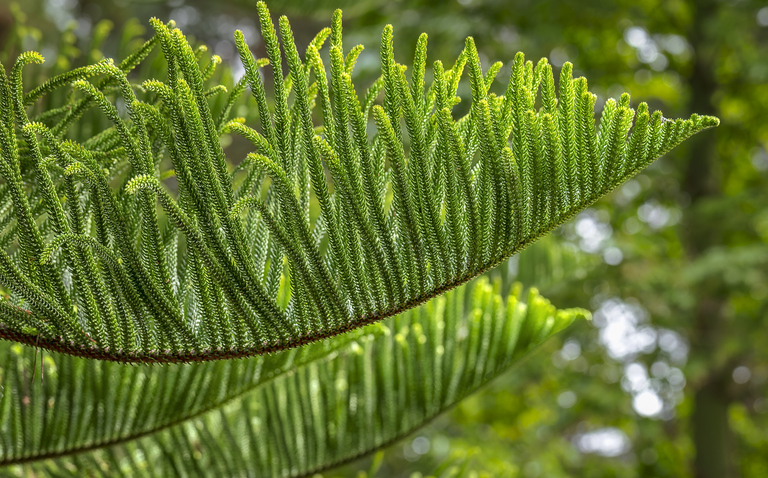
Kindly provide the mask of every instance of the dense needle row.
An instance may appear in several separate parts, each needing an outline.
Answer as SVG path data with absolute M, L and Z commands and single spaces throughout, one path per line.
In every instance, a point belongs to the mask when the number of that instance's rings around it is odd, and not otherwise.
M 291 347 L 349 330 L 413 307 L 480 274 L 560 224 L 691 135 L 718 122 L 715 118 L 693 115 L 689 120 L 668 120 L 642 104 L 633 111 L 627 95 L 606 102 L 598 125 L 594 119 L 595 94 L 588 92 L 585 78 L 573 78 L 569 62 L 561 68 L 557 94 L 551 65 L 544 58 L 535 65 L 517 53 L 508 86 L 503 96 L 488 93 L 502 63 L 495 63 L 484 73 L 471 37 L 450 70 L 434 61 L 432 85 L 425 85 L 427 36 L 419 37 L 411 76 L 394 58 L 391 26 L 384 29 L 381 46 L 382 75 L 360 98 L 351 80 L 361 45 L 343 53 L 340 11 L 309 45 L 302 62 L 285 16 L 278 23 L 283 50 L 265 4 L 257 6 L 268 58 L 254 59 L 241 32 L 234 35 L 246 75 L 231 91 L 223 109 L 214 115 L 208 99 L 226 92 L 224 87 L 205 88 L 219 58 L 201 66 L 199 55 L 175 27 L 152 20 L 156 35 L 118 66 L 109 59 L 56 77 L 24 94 L 22 67 L 43 61 L 37 52 L 22 53 L 9 73 L 0 73 L 0 282 L 11 291 L 10 300 L 0 300 L 0 336 L 77 355 L 124 361 L 188 361 L 249 355 Z M 158 45 L 167 62 L 167 79 L 131 84 L 128 73 Z M 113 125 L 80 143 L 64 138 L 86 111 L 97 108 Z M 29 118 L 28 107 L 45 94 L 70 84 L 76 92 L 64 109 Z M 220 141 L 222 134 L 240 134 L 256 148 L 232 173 Z M 247 85 L 257 104 L 259 121 L 255 128 L 228 114 Z M 472 96 L 469 114 L 454 120 L 458 86 L 466 69 Z M 260 69 L 270 67 L 274 77 L 272 101 L 268 100 Z M 328 71 L 319 50 L 329 42 Z M 178 194 L 163 181 L 172 175 L 177 179 Z M 319 204 L 319 216 L 309 213 Z

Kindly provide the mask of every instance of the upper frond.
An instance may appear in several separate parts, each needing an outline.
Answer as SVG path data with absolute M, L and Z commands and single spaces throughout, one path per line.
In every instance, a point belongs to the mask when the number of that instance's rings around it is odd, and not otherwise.
M 264 3 L 257 8 L 268 58 L 255 59 L 241 31 L 234 36 L 246 75 L 229 93 L 221 85 L 207 85 L 221 59 L 203 60 L 174 25 L 151 20 L 156 36 L 120 65 L 107 60 L 60 75 L 24 93 L 23 66 L 43 59 L 33 51 L 20 56 L 8 75 L 0 68 L 0 280 L 12 293 L 0 306 L 0 337 L 79 356 L 126 362 L 184 362 L 248 356 L 290 348 L 355 329 L 414 307 L 481 274 L 555 228 L 693 134 L 718 124 L 717 118 L 693 115 L 688 119 L 669 120 L 643 103 L 633 110 L 628 94 L 607 101 L 596 124 L 594 96 L 566 62 L 556 85 L 552 67 L 544 58 L 535 65 L 516 55 L 504 96 L 489 93 L 502 64 L 483 65 L 471 37 L 451 70 L 435 61 L 431 85 L 426 80 L 428 36 L 419 37 L 413 69 L 396 62 L 390 25 L 385 28 L 381 44 L 381 77 L 364 93 L 353 86 L 354 67 L 362 46 L 344 51 L 340 11 L 301 56 L 286 17 L 274 24 Z M 165 77 L 133 84 L 127 73 L 158 44 L 168 68 Z M 60 114 L 29 118 L 36 100 L 70 83 L 75 91 Z M 235 133 L 253 143 L 254 150 L 233 172 L 220 138 Z M 246 85 L 257 102 L 258 124 L 227 117 Z M 472 100 L 466 116 L 455 118 L 459 82 L 468 80 Z M 272 69 L 274 99 L 269 102 L 260 69 Z M 318 52 L 329 37 L 329 69 Z M 80 122 L 90 108 L 97 120 Z

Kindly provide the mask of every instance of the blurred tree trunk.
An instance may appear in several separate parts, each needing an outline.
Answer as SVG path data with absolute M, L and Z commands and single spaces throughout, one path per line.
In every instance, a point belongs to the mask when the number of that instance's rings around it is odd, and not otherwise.
M 692 418 L 693 438 L 696 454 L 694 465 L 695 478 L 726 478 L 734 476 L 730 456 L 730 449 L 731 435 L 728 424 L 728 400 L 724 393 L 722 381 L 716 380 L 699 387 L 695 392 L 695 407 Z
M 694 409 L 691 419 L 692 438 L 695 449 L 694 474 L 695 478 L 726 478 L 734 476 L 730 453 L 731 435 L 728 423 L 728 407 L 727 384 L 730 377 L 729 370 L 714 363 L 724 334 L 723 298 L 718 296 L 718 279 L 699 286 L 694 293 L 697 301 L 691 338 L 692 358 L 697 358 L 709 364 L 709 375 L 694 385 Z M 702 135 L 694 139 L 688 160 L 686 175 L 683 181 L 683 191 L 690 196 L 691 202 L 687 210 L 684 224 L 684 243 L 689 260 L 694 260 L 703 254 L 711 247 L 721 243 L 722 231 L 718 231 L 718 223 L 713 223 L 711 215 L 704 212 L 702 205 L 722 195 L 721 178 L 717 167 L 717 143 L 715 134 Z M 688 110 L 704 114 L 716 114 L 712 101 L 717 88 L 714 72 L 714 51 L 717 47 L 707 30 L 718 10 L 715 2 L 708 0 L 694 2 L 695 15 L 688 38 L 695 54 L 694 66 L 688 79 L 691 93 Z
M 14 20 L 8 5 L 4 2 L 0 2 L 0 52 L 5 53 L 6 43 L 8 42 Z M 5 58 L 8 58 L 7 54 Z

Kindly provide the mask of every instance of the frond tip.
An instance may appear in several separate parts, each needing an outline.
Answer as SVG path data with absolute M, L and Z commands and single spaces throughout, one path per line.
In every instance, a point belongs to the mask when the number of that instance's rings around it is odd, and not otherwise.
M 201 49 L 194 50 L 174 25 L 151 20 L 156 36 L 120 65 L 108 60 L 58 76 L 23 94 L 22 66 L 43 59 L 36 53 L 22 54 L 8 77 L 0 76 L 0 178 L 0 281 L 13 292 L 0 309 L 0 337 L 76 355 L 127 362 L 183 362 L 248 356 L 294 347 L 354 329 L 414 307 L 485 272 L 567 220 L 693 134 L 718 124 L 717 118 L 693 115 L 688 119 L 669 120 L 643 103 L 633 110 L 628 94 L 607 101 L 597 124 L 594 118 L 595 99 L 584 78 L 572 78 L 572 64 L 563 65 L 556 89 L 552 67 L 545 59 L 534 65 L 517 53 L 504 96 L 488 93 L 502 64 L 496 62 L 485 71 L 471 37 L 451 70 L 435 62 L 432 84 L 426 83 L 427 35 L 420 36 L 412 70 L 395 61 L 391 25 L 384 29 L 381 46 L 382 75 L 361 97 L 352 82 L 359 45 L 344 53 L 340 15 L 310 43 L 304 60 L 298 53 L 289 21 L 284 16 L 278 23 L 282 45 L 265 4 L 259 2 L 258 11 L 268 59 L 255 59 L 241 31 L 234 36 L 246 77 L 233 87 L 223 109 L 214 114 L 211 102 L 229 93 L 222 85 L 207 85 L 221 59 L 215 56 L 200 66 Z M 47 116 L 43 123 L 29 121 L 27 108 L 38 99 L 71 82 L 76 94 L 66 96 L 66 114 Z M 167 77 L 133 85 L 126 74 L 158 44 L 169 65 Z M 252 142 L 255 149 L 233 173 L 220 137 L 235 133 Z M 246 84 L 257 102 L 258 125 L 227 117 Z M 469 81 L 472 104 L 466 117 L 453 118 L 460 81 Z M 100 128 L 80 127 L 83 112 L 95 106 L 103 114 Z M 276 79 L 270 103 L 260 72 L 269 67 Z M 326 70 L 319 52 L 329 36 L 330 69 Z

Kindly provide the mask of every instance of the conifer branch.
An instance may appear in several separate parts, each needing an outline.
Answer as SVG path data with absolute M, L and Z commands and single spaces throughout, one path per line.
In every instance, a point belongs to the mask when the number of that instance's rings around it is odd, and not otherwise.
M 254 58 L 241 31 L 234 38 L 245 72 L 216 112 L 208 99 L 229 92 L 223 85 L 210 84 L 221 58 L 202 59 L 204 48 L 194 49 L 174 25 L 151 20 L 155 36 L 120 64 L 108 59 L 54 77 L 24 93 L 22 67 L 44 61 L 35 51 L 21 54 L 8 75 L 0 70 L 0 279 L 13 295 L 0 303 L 0 337 L 80 356 L 125 362 L 185 362 L 247 356 L 291 348 L 349 331 L 414 307 L 481 274 L 561 224 L 693 134 L 718 124 L 717 118 L 693 115 L 688 120 L 667 120 L 643 103 L 632 109 L 629 95 L 607 100 L 596 126 L 595 100 L 584 78 L 572 78 L 572 64 L 563 64 L 557 84 L 546 58 L 534 64 L 517 53 L 504 96 L 488 94 L 502 65 L 499 61 L 484 69 L 472 37 L 450 70 L 434 61 L 432 83 L 426 82 L 428 36 L 419 37 L 411 70 L 396 62 L 390 25 L 383 30 L 381 45 L 381 76 L 365 93 L 355 90 L 354 67 L 363 47 L 344 48 L 339 11 L 300 57 L 288 19 L 281 17 L 275 26 L 263 2 L 256 7 L 268 58 Z M 133 85 L 126 76 L 159 44 L 168 67 L 166 77 Z M 250 141 L 255 149 L 233 173 L 220 137 L 235 132 Z M 105 128 L 77 141 L 62 139 L 92 106 L 109 120 Z M 39 99 L 70 83 L 77 94 L 30 120 L 29 111 Z M 247 86 L 257 103 L 258 125 L 228 117 Z M 472 95 L 468 115 L 454 119 L 459 82 L 468 81 Z M 269 102 L 260 71 L 272 68 L 274 101 Z M 326 68 L 319 52 L 329 39 L 330 66 Z M 168 177 L 177 178 L 178 191 L 163 184 Z M 320 206 L 318 219 L 309 214 L 313 200 Z

